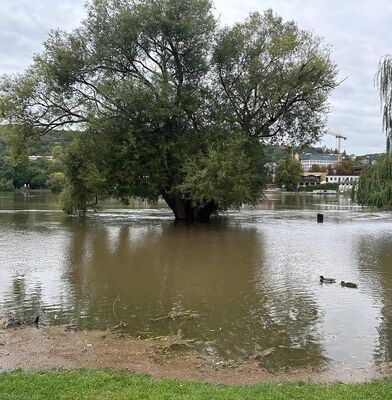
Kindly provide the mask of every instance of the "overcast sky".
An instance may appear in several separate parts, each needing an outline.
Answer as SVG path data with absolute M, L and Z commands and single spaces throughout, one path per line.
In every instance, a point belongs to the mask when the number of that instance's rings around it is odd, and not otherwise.
M 340 79 L 347 78 L 334 92 L 330 99 L 331 111 L 328 125 L 331 130 L 347 136 L 347 141 L 343 142 L 343 148 L 350 153 L 363 154 L 383 151 L 385 147 L 385 139 L 381 125 L 381 115 L 378 94 L 374 86 L 374 78 L 380 58 L 386 54 L 392 54 L 392 35 L 390 34 L 392 17 L 392 1 L 388 0 L 215 0 L 216 13 L 219 17 L 221 24 L 231 24 L 244 19 L 252 11 L 261 11 L 270 8 L 286 19 L 295 20 L 301 28 L 310 30 L 315 34 L 323 37 L 326 43 L 332 45 L 332 57 L 338 66 Z M 59 28 L 66 30 L 73 30 L 84 16 L 84 0 L 0 0 L 0 74 L 7 73 L 21 72 L 30 64 L 33 54 L 40 50 L 49 30 Z M 334 137 L 327 137 L 321 142 L 329 147 L 335 147 Z

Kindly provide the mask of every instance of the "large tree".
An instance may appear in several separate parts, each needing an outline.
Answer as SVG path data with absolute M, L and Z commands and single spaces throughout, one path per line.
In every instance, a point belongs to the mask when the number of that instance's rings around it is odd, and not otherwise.
M 272 142 L 306 144 L 316 140 L 324 129 L 327 110 L 326 97 L 336 85 L 336 67 L 330 59 L 329 49 L 315 36 L 298 28 L 294 22 L 285 22 L 270 11 L 253 14 L 244 22 L 220 30 L 212 13 L 212 3 L 208 0 L 95 0 L 88 7 L 88 15 L 79 28 L 71 33 L 53 31 L 45 43 L 43 52 L 35 57 L 33 65 L 21 76 L 6 77 L 1 83 L 0 112 L 5 121 L 23 127 L 22 134 L 43 134 L 57 128 L 73 124 L 82 132 L 70 149 L 65 162 L 68 187 L 65 195 L 68 212 L 84 211 L 95 206 L 97 197 L 113 196 L 127 201 L 130 195 L 150 199 L 163 198 L 178 219 L 208 219 L 212 212 L 259 201 L 262 192 L 264 169 L 263 145 Z

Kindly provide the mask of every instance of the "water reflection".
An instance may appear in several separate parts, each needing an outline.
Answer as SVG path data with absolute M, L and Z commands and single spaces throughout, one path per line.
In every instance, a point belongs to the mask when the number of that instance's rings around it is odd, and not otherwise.
M 313 325 L 317 317 L 314 301 L 299 294 L 288 296 L 287 301 L 292 302 L 290 310 L 279 310 L 282 303 L 282 296 L 272 288 L 263 290 L 255 284 L 255 275 L 258 283 L 264 268 L 263 239 L 254 228 L 235 228 L 221 222 L 217 224 L 189 226 L 169 223 L 146 226 L 123 225 L 115 236 L 112 231 L 113 227 L 90 227 L 86 234 L 86 226 L 71 242 L 67 253 L 72 261 L 64 277 L 69 283 L 77 301 L 72 307 L 82 317 L 87 316 L 86 326 L 96 327 L 98 320 L 101 328 L 116 324 L 112 310 L 112 302 L 118 294 L 121 300 L 119 310 L 115 313 L 123 320 L 129 322 L 128 331 L 135 335 L 143 334 L 148 335 L 175 334 L 180 327 L 187 337 L 198 339 L 201 350 L 219 353 L 234 358 L 247 357 L 271 346 L 275 347 L 274 365 L 286 365 L 288 357 L 300 364 L 317 361 L 321 357 L 320 348 L 312 335 Z M 177 310 L 194 310 L 201 314 L 201 318 L 189 321 L 153 320 L 168 313 L 173 308 Z M 78 323 L 85 323 L 79 319 Z
M 305 209 L 316 209 L 321 211 L 330 210 L 335 210 L 351 208 L 355 207 L 348 195 L 341 195 L 338 197 L 334 195 L 319 195 L 309 193 L 305 194 L 306 193 L 287 192 L 289 193 L 284 192 L 280 193 L 270 192 L 265 195 L 264 201 L 255 207 L 258 209 L 270 210 Z
M 377 362 L 387 362 L 392 360 L 392 261 L 392 242 L 391 229 L 387 235 L 386 231 L 381 237 L 373 234 L 363 235 L 358 242 L 358 251 L 359 263 L 358 267 L 361 278 L 366 284 L 366 290 L 369 296 L 373 298 L 380 298 L 381 302 L 378 319 L 378 325 L 379 339 L 374 351 L 374 357 Z
M 107 329 L 117 324 L 119 319 L 128 323 L 125 332 L 143 337 L 176 333 L 180 327 L 186 337 L 195 339 L 195 347 L 202 351 L 236 359 L 245 359 L 272 347 L 274 352 L 259 362 L 270 369 L 300 366 L 320 367 L 325 365 L 334 368 L 342 362 L 360 366 L 375 359 L 385 361 L 391 360 L 392 317 L 390 313 L 392 300 L 391 239 L 392 225 L 388 222 L 380 223 L 380 214 L 369 215 L 359 211 L 348 203 L 319 198 L 288 195 L 286 199 L 276 196 L 256 208 L 235 213 L 207 225 L 191 225 L 175 224 L 166 209 L 112 209 L 84 219 L 66 217 L 57 211 L 0 211 L 0 312 L 8 316 L 30 317 L 42 313 L 50 323 L 75 323 L 90 329 Z M 337 285 L 320 285 L 317 278 L 321 273 L 360 282 L 359 291 L 346 290 Z M 160 319 L 173 309 L 180 311 L 192 310 L 200 313 L 200 318 L 182 320 Z M 314 210 L 326 210 L 325 224 L 315 224 Z M 113 313 L 113 301 L 119 298 Z M 277 205 L 278 212 L 270 212 Z

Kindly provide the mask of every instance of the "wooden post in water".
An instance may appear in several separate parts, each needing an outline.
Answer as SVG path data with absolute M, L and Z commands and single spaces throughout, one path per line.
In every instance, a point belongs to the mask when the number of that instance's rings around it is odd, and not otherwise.
M 323 223 L 324 218 L 323 214 L 319 213 L 317 213 L 317 223 Z

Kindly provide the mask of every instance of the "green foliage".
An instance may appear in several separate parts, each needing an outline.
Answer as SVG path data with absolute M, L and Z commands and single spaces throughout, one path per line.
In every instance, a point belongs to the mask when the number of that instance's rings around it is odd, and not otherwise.
M 97 151 L 94 151 L 94 143 L 90 137 L 84 136 L 75 140 L 69 147 L 64 162 L 64 169 L 65 173 L 68 178 L 62 196 L 63 210 L 69 214 L 73 214 L 77 212 L 84 214 L 88 208 L 97 209 L 97 197 L 104 189 L 105 178 L 102 173 L 97 167 L 99 160 L 99 155 Z
M 54 193 L 60 193 L 66 186 L 66 179 L 64 173 L 60 172 L 54 172 L 49 174 L 48 179 L 46 183 L 50 190 Z
M 23 187 L 25 184 L 29 184 L 31 189 L 40 189 L 48 187 L 46 183 L 48 179 L 49 169 L 49 162 L 45 159 L 39 159 L 37 160 L 17 165 L 13 167 L 13 178 L 12 178 L 14 187 L 18 189 Z
M 328 182 L 328 183 L 316 185 L 310 185 L 302 187 L 299 188 L 299 192 L 300 191 L 312 192 L 314 190 L 338 190 L 339 188 L 339 183 L 334 183 Z
M 6 144 L 3 138 L 0 135 L 0 156 L 3 156 L 5 154 L 6 150 Z
M 387 137 L 387 149 L 390 148 L 390 141 L 392 138 L 392 72 L 392 56 L 388 55 L 380 59 L 379 67 L 376 80 L 380 95 L 380 97 L 383 113 L 383 127 L 386 133 Z
M 8 157 L 0 155 L 0 178 L 9 181 L 11 181 L 13 177 L 13 168 L 11 163 Z
M 44 189 L 48 187 L 51 175 L 54 175 L 51 180 L 51 185 L 54 185 L 53 178 L 56 174 L 62 174 L 57 170 L 61 167 L 43 158 L 34 161 L 26 162 L 14 165 L 10 157 L 4 156 L 5 157 L 0 156 L 0 179 L 2 183 L 0 185 L 0 191 L 9 191 L 21 188 L 28 184 L 31 189 Z
M 51 150 L 51 154 L 54 158 L 55 160 L 58 159 L 63 156 L 64 152 L 64 148 L 60 145 L 54 145 Z
M 386 56 L 380 60 L 379 70 L 377 76 L 377 80 L 383 112 L 383 126 L 387 136 L 386 141 L 386 146 L 387 152 L 376 159 L 376 163 L 365 170 L 357 182 L 351 195 L 359 204 L 373 207 L 388 208 L 392 208 L 392 153 L 390 150 L 390 145 L 392 130 L 392 56 Z
M 89 208 L 95 208 L 97 198 L 111 196 L 127 201 L 131 195 L 151 199 L 163 197 L 178 219 L 190 219 L 202 214 L 208 219 L 208 212 L 235 207 L 245 202 L 255 203 L 260 198 L 264 172 L 261 146 L 271 142 L 306 144 L 319 138 L 325 124 L 327 94 L 336 86 L 336 66 L 331 62 L 329 52 L 320 39 L 298 28 L 294 22 L 285 22 L 270 11 L 252 14 L 244 23 L 219 30 L 209 0 L 99 0 L 87 6 L 87 19 L 72 33 L 52 32 L 44 45 L 44 51 L 35 57 L 33 66 L 23 75 L 5 78 L 0 84 L 0 118 L 16 126 L 23 126 L 32 135 L 75 124 L 83 129 L 83 138 L 76 139 L 65 157 L 66 192 L 64 196 L 68 212 L 85 212 Z
M 300 176 L 302 169 L 301 164 L 298 160 L 290 158 L 280 160 L 278 164 L 275 171 L 275 183 L 280 187 L 284 186 L 286 190 L 297 190 Z
M 361 205 L 383 208 L 392 208 L 392 153 L 387 153 L 379 157 L 374 165 L 369 168 L 361 175 L 354 188 L 353 195 L 354 199 Z
M 59 177 L 56 173 L 61 173 L 63 169 L 61 158 L 62 159 L 64 151 L 62 145 L 57 145 L 53 146 L 52 141 L 48 140 L 42 141 L 41 138 L 25 135 L 23 131 L 12 126 L 2 126 L 0 130 L 0 191 L 9 191 L 22 188 L 29 183 L 31 189 L 44 189 L 48 187 L 50 174 L 53 174 L 51 184 L 55 190 L 59 190 L 59 186 L 60 182 Z M 47 160 L 42 154 L 49 154 L 53 151 L 56 160 L 52 161 Z M 33 162 L 28 160 L 29 153 L 42 156 Z M 38 148 L 43 153 L 35 152 Z M 57 136 L 51 133 L 49 137 Z M 57 182 L 52 181 L 57 177 Z
M 6 192 L 10 192 L 14 191 L 14 188 L 12 180 L 1 177 L 1 173 L 0 176 L 0 191 Z
M 15 189 L 19 189 L 23 187 L 24 185 L 29 183 L 30 178 L 30 174 L 28 174 L 27 167 L 26 165 L 18 165 L 14 167 L 13 174 L 13 180 L 12 178 L 13 185 Z
M 22 127 L 10 126 L 7 130 L 5 135 L 8 146 L 8 150 L 11 161 L 14 167 L 23 167 L 27 166 L 28 162 L 28 151 L 26 135 L 26 130 Z
M 189 160 L 185 165 L 185 179 L 180 189 L 185 192 L 191 188 L 191 195 L 193 200 L 200 204 L 212 201 L 217 204 L 219 209 L 226 209 L 230 207 L 240 207 L 242 203 L 253 204 L 257 203 L 262 196 L 262 189 L 264 182 L 264 160 L 262 148 L 259 142 L 242 133 L 227 135 L 223 138 L 217 137 L 207 145 L 206 155 L 196 156 Z
M 335 168 L 337 175 L 352 175 L 354 170 L 354 165 L 352 160 L 343 160 L 336 164 Z
M 268 10 L 262 14 L 252 13 L 245 22 L 235 24 L 232 28 L 224 28 L 219 34 L 214 56 L 217 74 L 225 95 L 222 102 L 224 109 L 230 110 L 228 117 L 232 119 L 234 125 L 253 136 L 264 138 L 264 142 L 275 142 L 301 146 L 314 142 L 322 134 L 325 123 L 326 101 L 329 92 L 335 87 L 336 67 L 330 60 L 329 49 L 323 46 L 320 39 L 307 32 L 300 30 L 293 21 L 285 22 L 279 17 L 273 14 L 272 10 Z

